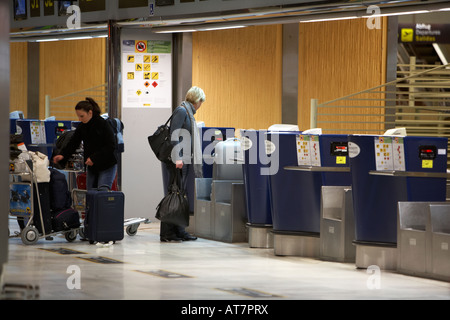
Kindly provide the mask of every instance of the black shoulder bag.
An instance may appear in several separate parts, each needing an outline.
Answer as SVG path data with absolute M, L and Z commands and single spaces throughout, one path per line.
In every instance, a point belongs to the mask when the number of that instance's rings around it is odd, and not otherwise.
M 148 136 L 148 141 L 152 150 L 160 161 L 168 163 L 171 162 L 171 154 L 173 147 L 172 142 L 171 144 L 170 128 L 168 124 L 171 120 L 174 114 L 173 112 L 172 114 L 165 124 L 159 126 L 153 135 Z M 187 113 L 187 108 L 186 111 Z
M 171 162 L 171 154 L 173 147 L 171 141 L 170 132 L 170 128 L 168 125 L 169 121 L 173 118 L 173 113 L 165 124 L 160 126 L 156 130 L 153 135 L 148 136 L 148 141 L 152 150 L 158 159 L 163 162 Z

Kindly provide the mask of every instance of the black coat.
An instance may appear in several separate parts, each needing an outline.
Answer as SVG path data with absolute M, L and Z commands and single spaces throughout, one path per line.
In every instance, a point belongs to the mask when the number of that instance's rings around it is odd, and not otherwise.
M 97 172 L 105 170 L 118 163 L 114 150 L 115 150 L 115 138 L 114 133 L 110 125 L 99 115 L 93 117 L 87 124 L 81 123 L 79 124 L 69 143 L 61 152 L 65 159 L 69 159 L 79 146 L 83 141 L 84 153 L 85 162 L 90 157 L 93 163 L 92 169 Z

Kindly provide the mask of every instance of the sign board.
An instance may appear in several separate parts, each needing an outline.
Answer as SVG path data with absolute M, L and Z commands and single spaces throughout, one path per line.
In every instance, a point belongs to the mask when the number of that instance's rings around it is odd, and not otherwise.
M 171 87 L 172 83 L 171 62 L 172 43 L 168 40 L 124 40 L 122 44 L 122 66 L 124 78 L 122 82 L 123 108 L 171 108 Z
M 414 24 L 399 24 L 398 38 L 398 42 L 407 43 L 433 43 L 450 44 L 450 24 L 437 24 L 419 23 Z

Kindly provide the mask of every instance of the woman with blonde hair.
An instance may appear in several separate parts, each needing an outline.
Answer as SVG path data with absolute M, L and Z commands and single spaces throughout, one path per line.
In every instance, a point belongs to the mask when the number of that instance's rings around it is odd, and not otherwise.
M 205 94 L 201 88 L 194 86 L 186 92 L 185 100 L 174 110 L 170 126 L 171 139 L 174 146 L 174 152 L 172 152 L 172 162 L 165 165 L 168 172 L 169 178 L 177 172 L 174 170 L 181 170 L 182 184 L 182 189 L 186 194 L 187 184 L 187 177 L 189 170 L 189 166 L 193 165 L 196 178 L 202 177 L 202 154 L 200 134 L 194 116 L 196 112 L 201 106 L 206 99 Z M 196 240 L 197 238 L 187 233 L 184 228 L 179 227 L 175 225 L 161 222 L 160 237 L 161 242 L 176 241 L 183 241 Z M 189 137 L 191 154 L 185 154 L 184 150 L 176 147 L 182 141 L 184 137 Z M 184 145 L 189 142 L 184 141 Z

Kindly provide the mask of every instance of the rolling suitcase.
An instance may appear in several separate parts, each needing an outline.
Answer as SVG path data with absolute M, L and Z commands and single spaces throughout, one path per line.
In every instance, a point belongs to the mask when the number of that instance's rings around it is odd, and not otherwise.
M 33 222 L 35 226 L 38 230 L 40 234 L 48 234 L 52 233 L 52 218 L 51 216 L 49 182 L 41 182 L 37 183 L 37 187 L 33 188 L 33 207 L 34 211 L 33 216 Z M 41 212 L 42 214 L 42 223 L 41 220 Z
M 86 217 L 84 223 L 84 232 L 86 237 L 91 243 L 98 242 L 103 242 L 118 241 L 124 239 L 124 193 L 119 191 L 111 191 L 103 189 L 92 189 L 87 191 L 86 196 Z

